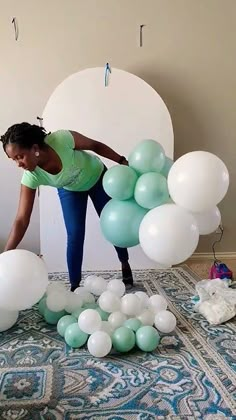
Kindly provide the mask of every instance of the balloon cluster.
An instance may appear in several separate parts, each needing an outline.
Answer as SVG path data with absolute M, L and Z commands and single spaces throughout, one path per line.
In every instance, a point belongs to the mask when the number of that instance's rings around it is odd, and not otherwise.
M 166 156 L 163 147 L 157 142 L 153 140 L 144 140 L 136 146 L 129 156 L 129 166 L 117 165 L 110 168 L 105 174 L 103 180 L 104 189 L 111 199 L 104 208 L 101 215 L 101 228 L 105 238 L 115 246 L 124 247 L 130 247 L 140 244 L 145 254 L 151 259 L 164 266 L 171 266 L 182 262 L 189 258 L 196 249 L 199 241 L 199 235 L 205 235 L 214 232 L 221 222 L 221 215 L 217 205 L 226 195 L 229 184 L 229 173 L 224 163 L 216 155 L 202 151 L 191 152 L 184 155 L 174 162 Z
M 49 324 L 57 325 L 57 331 L 65 340 L 68 345 L 73 348 L 80 348 L 86 344 L 90 353 L 96 357 L 105 357 L 113 349 L 119 352 L 128 352 L 136 346 L 143 351 L 149 352 L 156 349 L 160 341 L 160 333 L 170 333 L 176 328 L 176 318 L 167 308 L 167 301 L 160 295 L 154 295 L 150 297 L 144 292 L 140 291 L 135 293 L 125 294 L 125 286 L 121 280 L 116 279 L 106 282 L 103 278 L 96 276 L 90 276 L 85 279 L 84 286 L 77 289 L 74 293 L 66 291 L 62 284 L 52 283 L 48 286 L 46 294 L 39 303 L 39 310 Z

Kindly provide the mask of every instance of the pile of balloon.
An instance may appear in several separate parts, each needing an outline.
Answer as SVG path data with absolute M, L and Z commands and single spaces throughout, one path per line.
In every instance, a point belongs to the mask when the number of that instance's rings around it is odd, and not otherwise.
M 168 303 L 164 297 L 157 294 L 149 297 L 144 291 L 126 294 L 126 289 L 124 283 L 118 279 L 107 281 L 101 277 L 95 276 L 90 276 L 85 279 L 83 286 L 77 288 L 74 293 L 67 290 L 61 282 L 49 282 L 47 268 L 45 262 L 35 254 L 26 250 L 17 249 L 5 252 L 0 255 L 0 332 L 4 332 L 13 327 L 19 318 L 19 327 L 24 320 L 24 316 L 30 316 L 26 311 L 33 308 L 40 313 L 48 324 L 57 326 L 58 333 L 64 338 L 67 345 L 73 348 L 80 348 L 86 344 L 91 355 L 98 357 L 104 357 L 109 354 L 112 349 L 121 353 L 129 352 L 135 347 L 146 352 L 154 351 L 160 343 L 160 333 L 168 334 L 175 330 L 176 324 L 176 317 L 167 309 Z M 19 317 L 19 311 L 22 311 L 21 317 Z
M 121 165 L 116 165 L 107 170 L 103 179 L 104 190 L 112 198 L 104 208 L 101 215 L 101 229 L 106 239 L 114 245 L 121 247 L 132 247 L 139 244 L 147 256 L 161 266 L 168 267 L 184 262 L 193 254 L 198 245 L 200 235 L 206 235 L 216 231 L 221 222 L 221 214 L 217 206 L 226 195 L 229 185 L 229 174 L 226 166 L 222 160 L 214 154 L 204 151 L 193 151 L 182 156 L 174 162 L 166 156 L 163 147 L 156 140 L 144 140 L 137 145 L 128 157 L 129 166 Z
M 104 278 L 93 275 L 86 278 L 83 286 L 78 288 L 74 293 L 66 291 L 62 284 L 53 282 L 49 284 L 45 296 L 39 301 L 39 310 L 47 323 L 57 325 L 57 332 L 64 338 L 67 345 L 73 348 L 80 348 L 86 344 L 89 352 L 95 357 L 106 357 L 112 350 L 122 353 L 129 352 L 135 347 L 146 352 L 154 351 L 160 343 L 160 333 L 170 333 L 176 328 L 176 317 L 167 309 L 168 303 L 162 295 L 153 295 L 149 297 L 143 290 L 135 293 L 125 294 L 125 285 L 120 279 L 114 279 L 107 282 Z

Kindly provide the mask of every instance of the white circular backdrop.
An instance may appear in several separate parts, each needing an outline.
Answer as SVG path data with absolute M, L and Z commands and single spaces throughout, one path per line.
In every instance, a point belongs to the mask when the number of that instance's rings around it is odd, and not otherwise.
M 114 68 L 109 76 L 109 81 L 106 87 L 104 81 L 105 69 L 100 67 L 83 70 L 68 77 L 54 90 L 47 103 L 43 113 L 44 127 L 49 131 L 54 131 L 58 129 L 67 129 L 77 131 L 91 138 L 104 142 L 121 154 L 127 156 L 137 143 L 144 139 L 154 139 L 161 143 L 168 157 L 173 158 L 174 137 L 171 118 L 165 103 L 155 90 L 143 80 L 133 74 Z M 59 202 L 55 192 L 48 188 L 42 188 L 40 196 L 40 211 L 41 249 L 50 270 L 59 271 L 66 269 L 65 253 L 66 247 L 66 237 Z M 104 239 L 100 230 L 99 221 L 90 203 L 88 209 L 84 261 L 84 269 L 110 269 L 119 267 L 116 256 L 111 245 Z M 131 260 L 133 267 L 141 268 L 157 266 L 153 262 L 149 261 L 139 247 L 130 250 Z M 107 166 L 113 166 L 113 162 L 103 160 Z

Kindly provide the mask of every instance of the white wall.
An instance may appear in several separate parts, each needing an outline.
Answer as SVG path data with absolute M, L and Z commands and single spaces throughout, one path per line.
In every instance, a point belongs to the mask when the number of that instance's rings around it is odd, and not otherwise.
M 2 0 L 0 18 L 0 131 L 19 121 L 37 122 L 36 115 L 41 115 L 49 97 L 57 85 L 69 75 L 89 67 L 103 66 L 108 60 L 112 67 L 117 67 L 135 74 L 142 78 L 159 92 L 167 105 L 173 120 L 175 136 L 175 157 L 192 150 L 203 149 L 217 154 L 223 159 L 230 171 L 231 183 L 228 195 L 220 207 L 225 228 L 224 240 L 221 244 L 221 251 L 234 251 L 236 230 L 234 203 L 236 192 L 235 139 L 235 69 L 236 65 L 235 44 L 235 22 L 236 0 L 87 0 L 41 0 L 39 4 L 34 0 Z M 0 183 L 1 211 L 0 228 L 1 246 L 5 243 L 17 201 L 19 179 L 15 173 L 8 172 L 8 188 L 5 187 L 3 160 L 6 158 L 0 153 Z M 35 218 L 35 223 L 30 229 L 28 239 L 34 248 L 39 248 L 39 232 L 37 223 Z M 209 252 L 213 237 L 201 238 L 199 250 Z M 12 19 L 15 15 L 19 25 L 19 39 L 15 42 Z M 139 28 L 140 24 L 146 24 L 143 31 L 143 47 L 139 48 Z M 11 205 L 6 196 L 10 190 L 12 197 Z

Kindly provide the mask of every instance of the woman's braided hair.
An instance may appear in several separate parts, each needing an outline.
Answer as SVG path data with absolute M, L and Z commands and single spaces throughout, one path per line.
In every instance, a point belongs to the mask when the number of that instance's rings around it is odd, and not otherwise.
M 7 130 L 5 134 L 0 137 L 0 140 L 2 143 L 4 151 L 6 151 L 6 146 L 10 144 L 15 144 L 22 148 L 29 149 L 36 143 L 41 149 L 45 146 L 44 140 L 47 134 L 44 128 L 37 125 L 33 125 L 26 122 L 21 122 L 23 123 L 14 124 Z

